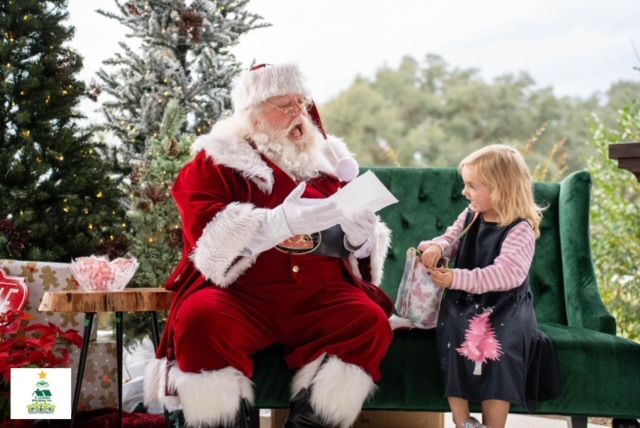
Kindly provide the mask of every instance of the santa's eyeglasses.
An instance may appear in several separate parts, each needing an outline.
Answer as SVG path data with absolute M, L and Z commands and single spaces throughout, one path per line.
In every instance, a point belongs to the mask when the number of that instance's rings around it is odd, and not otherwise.
M 295 100 L 290 101 L 286 104 L 280 106 L 270 102 L 267 100 L 263 101 L 267 104 L 286 115 L 292 116 L 300 113 L 304 111 L 307 112 L 312 108 L 313 102 L 312 100 L 305 98 L 300 98 Z

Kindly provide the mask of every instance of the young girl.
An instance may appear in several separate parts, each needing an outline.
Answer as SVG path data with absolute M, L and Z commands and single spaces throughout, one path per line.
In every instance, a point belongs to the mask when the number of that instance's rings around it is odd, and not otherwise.
M 464 184 L 463 195 L 471 202 L 444 235 L 419 244 L 423 262 L 437 286 L 446 289 L 440 308 L 437 329 L 438 348 L 444 376 L 445 389 L 456 426 L 466 428 L 483 427 L 504 428 L 511 403 L 532 411 L 539 401 L 557 397 L 559 393 L 559 377 L 554 349 L 548 337 L 538 329 L 528 277 L 534 254 L 535 242 L 540 233 L 541 209 L 534 203 L 532 178 L 522 155 L 515 149 L 502 145 L 490 145 L 470 154 L 458 165 Z M 469 402 L 481 402 L 483 424 L 470 417 Z M 442 257 L 456 257 L 455 270 L 437 266 Z

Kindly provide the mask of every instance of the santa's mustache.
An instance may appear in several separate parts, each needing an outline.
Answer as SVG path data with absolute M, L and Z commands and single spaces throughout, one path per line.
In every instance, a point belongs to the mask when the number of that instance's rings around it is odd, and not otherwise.
M 294 131 L 295 129 L 299 129 L 300 133 L 304 135 L 305 134 L 310 131 L 311 127 L 313 125 L 309 119 L 305 117 L 298 117 L 290 124 L 286 131 L 287 135 Z
M 286 128 L 277 129 L 272 125 L 265 121 L 257 121 L 255 127 L 255 131 L 251 137 L 256 142 L 263 144 L 268 143 L 268 150 L 273 153 L 277 152 L 279 153 L 291 143 L 297 152 L 305 152 L 312 149 L 316 144 L 316 140 L 321 137 L 320 131 L 315 126 L 311 119 L 302 115 L 292 120 Z

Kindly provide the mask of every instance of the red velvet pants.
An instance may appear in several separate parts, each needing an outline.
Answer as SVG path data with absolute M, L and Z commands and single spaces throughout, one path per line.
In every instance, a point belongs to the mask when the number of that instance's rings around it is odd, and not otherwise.
M 327 267 L 299 277 L 298 280 L 256 285 L 237 283 L 226 289 L 206 288 L 191 295 L 180 306 L 176 315 L 174 342 L 176 359 L 181 371 L 198 373 L 202 370 L 215 370 L 231 366 L 252 378 L 254 367 L 252 355 L 276 343 L 284 344 L 287 364 L 291 369 L 296 370 L 311 362 L 324 353 L 336 356 L 345 362 L 360 366 L 377 382 L 380 378 L 380 364 L 392 342 L 392 332 L 383 310 L 367 297 L 363 291 L 348 283 L 342 270 Z

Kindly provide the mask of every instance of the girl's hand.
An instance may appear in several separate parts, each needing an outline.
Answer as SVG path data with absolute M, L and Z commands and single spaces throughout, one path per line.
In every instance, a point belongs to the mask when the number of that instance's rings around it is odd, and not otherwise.
M 434 268 L 432 269 L 427 269 L 427 273 L 428 272 L 432 280 L 438 287 L 443 288 L 450 288 L 453 282 L 453 273 L 452 269 L 444 268 Z
M 437 264 L 443 255 L 440 246 L 433 244 L 429 244 L 423 251 L 421 257 L 421 261 L 426 268 L 431 269 L 436 268 Z

